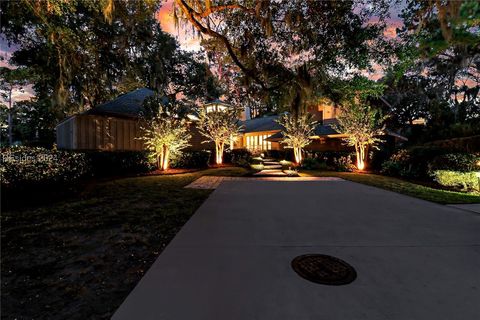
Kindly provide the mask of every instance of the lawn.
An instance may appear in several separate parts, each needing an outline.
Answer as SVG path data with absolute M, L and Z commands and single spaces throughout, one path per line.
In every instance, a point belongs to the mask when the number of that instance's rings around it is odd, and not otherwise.
M 337 172 L 325 171 L 314 171 L 302 170 L 300 176 L 333 176 L 360 183 L 393 191 L 403 194 L 426 200 L 443 204 L 480 203 L 480 195 L 478 194 L 456 192 L 436 189 L 396 178 L 374 174 L 360 173 Z
M 2 252 L 1 285 L 2 319 L 108 319 L 123 301 L 156 258 L 178 231 L 207 197 L 211 191 L 182 188 L 202 175 L 244 175 L 247 171 L 240 168 L 221 168 L 185 174 L 128 178 L 99 183 L 73 199 L 37 208 L 3 212 L 1 240 Z

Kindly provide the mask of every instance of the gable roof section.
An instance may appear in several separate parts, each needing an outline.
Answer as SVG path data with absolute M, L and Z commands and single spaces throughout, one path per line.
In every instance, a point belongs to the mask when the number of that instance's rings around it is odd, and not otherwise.
M 103 115 L 123 116 L 128 117 L 139 117 L 143 109 L 143 102 L 146 98 L 154 95 L 154 91 L 146 88 L 140 88 L 130 92 L 122 95 L 111 101 L 107 102 L 85 112 L 84 114 Z
M 223 105 L 228 107 L 232 106 L 230 104 L 226 102 L 219 99 L 214 99 L 216 100 L 210 101 L 204 104 L 204 106 L 213 105 Z

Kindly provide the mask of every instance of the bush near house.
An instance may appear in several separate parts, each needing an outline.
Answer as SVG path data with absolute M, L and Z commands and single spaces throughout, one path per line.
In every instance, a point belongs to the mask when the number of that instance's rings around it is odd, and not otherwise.
M 476 176 L 476 172 L 464 172 L 444 170 L 437 170 L 433 172 L 433 179 L 441 185 L 444 186 L 458 188 L 464 191 L 480 190 L 479 182 L 479 178 Z
M 350 172 L 355 170 L 355 166 L 354 163 L 355 157 L 353 153 L 348 151 L 308 151 L 306 159 L 303 161 L 307 161 L 306 165 L 302 165 L 304 169 L 310 170 L 314 169 L 321 170 L 331 170 L 341 172 Z
M 181 155 L 171 160 L 171 168 L 190 168 L 195 169 L 200 168 L 204 168 L 208 167 L 210 161 L 211 155 L 211 151 L 205 151 L 183 151 Z
M 389 160 L 384 162 L 382 166 L 382 173 L 387 175 L 430 182 L 435 182 L 442 186 L 454 188 L 463 191 L 470 191 L 478 188 L 478 182 L 476 176 L 476 171 L 480 170 L 479 163 L 480 159 L 480 155 L 477 154 L 454 151 L 433 147 L 416 147 L 409 149 L 403 149 L 396 152 Z
M 245 149 L 234 149 L 229 152 L 229 156 L 228 157 L 231 163 L 238 166 L 244 167 L 248 167 L 250 164 L 252 160 L 252 154 L 249 150 Z
M 431 180 L 431 172 L 440 169 L 458 171 L 469 171 L 474 168 L 479 158 L 478 155 L 450 150 L 442 148 L 418 146 L 408 149 L 403 149 L 399 150 L 391 156 L 389 160 L 385 161 L 382 165 L 382 173 L 389 175 L 413 179 L 427 180 Z
M 326 162 L 321 159 L 317 158 L 305 158 L 302 163 L 301 166 L 302 169 L 311 170 L 327 170 L 329 169 L 326 163 Z
M 11 189 L 20 189 L 38 187 L 60 188 L 74 185 L 82 178 L 94 176 L 99 177 L 143 173 L 153 170 L 156 166 L 150 161 L 148 152 L 139 151 L 117 152 L 78 152 L 53 150 L 37 147 L 16 147 L 2 150 L 0 170 L 2 186 Z
M 153 170 L 156 168 L 155 163 L 155 159 L 152 158 L 150 153 L 146 151 L 123 151 L 103 152 L 94 151 L 90 152 L 86 152 L 85 155 L 89 161 L 90 171 L 93 176 L 100 177 L 118 176 L 128 174 L 134 174 L 145 173 Z
M 480 160 L 480 156 L 476 154 L 470 153 L 449 153 L 435 157 L 429 165 L 430 171 L 441 170 L 450 170 L 462 172 L 466 172 L 478 170 L 478 163 Z
M 37 147 L 17 147 L 2 150 L 0 169 L 1 186 L 10 189 L 19 189 L 29 187 L 60 186 L 65 186 L 70 185 L 90 173 L 90 165 L 89 160 L 86 154 L 53 150 Z

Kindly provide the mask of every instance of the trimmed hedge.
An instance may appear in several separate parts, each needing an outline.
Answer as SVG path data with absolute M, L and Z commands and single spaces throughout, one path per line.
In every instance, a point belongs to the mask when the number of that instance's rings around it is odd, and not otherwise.
M 143 151 L 111 152 L 82 152 L 51 150 L 38 147 L 16 147 L 2 150 L 0 169 L 1 185 L 10 189 L 17 189 L 46 186 L 51 187 L 67 187 L 72 186 L 80 179 L 93 176 L 102 177 L 131 174 L 144 173 L 155 169 L 155 165 L 150 161 L 148 153 Z
M 243 167 L 249 167 L 250 164 L 252 160 L 252 154 L 249 150 L 245 149 L 234 149 L 230 151 L 230 162 L 233 164 Z
M 156 166 L 153 159 L 150 157 L 150 153 L 146 151 L 93 151 L 85 153 L 89 161 L 90 169 L 93 176 L 101 177 L 116 176 L 128 174 L 134 174 L 145 173 L 154 170 Z
M 480 157 L 477 155 L 469 153 L 449 153 L 435 157 L 429 165 L 429 169 L 432 171 L 439 170 L 447 170 L 465 172 L 473 171 L 477 169 L 478 165 L 477 163 L 480 161 Z
M 389 175 L 415 179 L 427 180 L 431 180 L 431 173 L 436 170 L 467 171 L 476 170 L 477 163 L 480 159 L 478 155 L 469 153 L 453 152 L 451 150 L 434 147 L 416 147 L 408 149 L 401 149 L 391 156 L 389 160 L 385 161 L 382 165 L 382 173 Z
M 301 164 L 301 168 L 308 170 L 327 170 L 328 168 L 326 162 L 318 158 L 304 158 Z
M 19 188 L 31 186 L 56 185 L 64 186 L 72 183 L 89 174 L 90 170 L 89 160 L 86 154 L 53 150 L 37 147 L 33 148 L 27 147 L 17 147 L 3 150 L 2 151 L 0 170 L 1 185 L 10 188 Z
M 180 156 L 175 159 L 172 159 L 170 166 L 173 168 L 203 168 L 208 167 L 211 155 L 211 151 L 184 151 Z
M 476 190 L 480 190 L 479 182 L 479 178 L 477 177 L 476 172 L 463 172 L 444 170 L 435 170 L 433 174 L 434 181 L 438 182 L 441 185 L 451 187 L 459 188 L 463 191 L 468 191 L 476 189 Z

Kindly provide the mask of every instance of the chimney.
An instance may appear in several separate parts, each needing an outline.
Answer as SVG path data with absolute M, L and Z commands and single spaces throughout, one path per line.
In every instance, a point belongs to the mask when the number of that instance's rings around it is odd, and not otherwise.
M 242 121 L 249 120 L 251 119 L 251 114 L 250 107 L 246 106 L 245 105 L 243 112 L 242 110 L 240 118 Z

